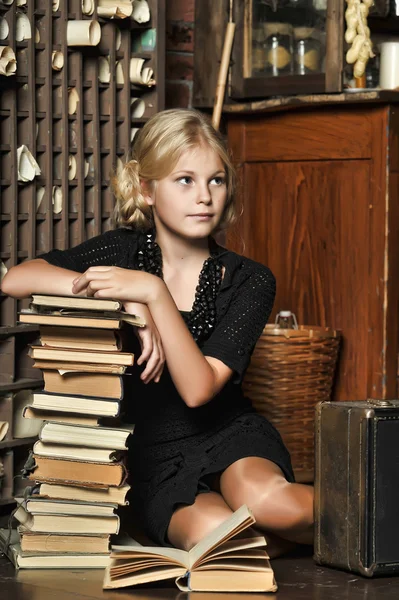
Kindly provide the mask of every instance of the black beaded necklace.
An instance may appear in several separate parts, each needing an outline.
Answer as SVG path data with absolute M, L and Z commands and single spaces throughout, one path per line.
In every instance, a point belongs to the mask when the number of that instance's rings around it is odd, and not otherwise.
M 196 342 L 200 341 L 208 336 L 211 331 L 213 330 L 216 318 L 216 297 L 222 281 L 222 265 L 217 257 L 217 246 L 212 242 L 210 245 L 211 256 L 205 260 L 200 274 L 192 309 L 185 319 L 186 323 Z M 145 233 L 143 242 L 138 252 L 138 269 L 155 275 L 163 279 L 163 262 L 161 249 L 155 240 L 154 230 Z

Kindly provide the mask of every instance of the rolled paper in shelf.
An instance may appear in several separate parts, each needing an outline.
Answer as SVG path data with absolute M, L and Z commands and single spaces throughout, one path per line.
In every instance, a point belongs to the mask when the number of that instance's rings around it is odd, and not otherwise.
M 16 41 L 23 41 L 29 39 L 31 39 L 32 35 L 31 25 L 29 19 L 25 13 L 20 12 L 16 14 L 15 37 Z
M 0 59 L 16 59 L 15 54 L 13 50 L 10 46 L 0 46 Z
M 75 113 L 76 112 L 78 103 L 80 99 L 77 90 L 73 87 L 68 89 L 68 114 L 71 115 Z
M 35 43 L 40 43 L 40 32 L 38 28 L 36 26 L 35 28 Z
M 16 6 L 20 7 L 21 6 L 25 6 L 27 4 L 27 0 L 16 0 Z
M 90 164 L 89 160 L 85 159 L 84 162 L 84 178 L 88 178 L 87 177 L 89 174 L 90 168 Z
M 52 0 L 52 11 L 55 12 L 59 10 L 60 0 Z
M 61 213 L 63 204 L 63 196 L 61 187 L 57 186 L 53 186 L 52 191 L 52 196 L 53 214 L 57 214 Z
M 111 78 L 110 67 L 109 57 L 100 56 L 98 59 L 98 78 L 101 83 L 109 83 Z
M 60 71 L 63 68 L 64 64 L 64 57 L 62 52 L 58 51 L 53 51 L 52 54 L 52 69 L 56 71 Z
M 3 40 L 7 38 L 9 34 L 9 26 L 7 21 L 6 18 L 2 17 L 1 19 L 0 17 L 0 40 Z
M 145 59 L 134 57 L 130 58 L 129 76 L 131 83 L 138 85 L 142 85 L 150 87 L 156 84 L 153 78 L 153 70 L 149 67 L 144 67 Z
M 13 0 L 3 0 L 2 4 L 3 3 L 5 5 L 9 6 L 13 4 Z
M 42 201 L 45 194 L 45 188 L 42 186 L 38 186 L 36 189 L 36 212 L 39 212 L 39 209 Z
M 144 114 L 146 105 L 144 100 L 140 98 L 131 98 L 131 117 L 134 118 L 141 118 Z
M 6 437 L 9 427 L 9 423 L 6 421 L 0 421 L 0 441 L 4 440 L 5 436 Z
M 82 0 L 81 5 L 83 15 L 90 16 L 94 13 L 95 8 L 95 4 L 94 0 Z
M 20 390 L 13 395 L 13 415 L 12 432 L 13 438 L 27 438 L 37 436 L 43 423 L 41 419 L 25 419 L 23 415 L 25 407 L 31 404 L 33 400 L 33 395 L 32 390 Z
M 15 58 L 15 54 L 12 48 L 8 46 L 0 46 L 0 75 L 9 76 L 15 74 L 17 65 Z
M 32 181 L 36 176 L 42 174 L 39 166 L 35 159 L 29 150 L 26 145 L 21 145 L 17 150 L 17 161 L 18 177 L 18 181 L 25 182 Z
M 139 128 L 131 128 L 130 141 L 132 144 L 139 130 Z
M 99 44 L 101 37 L 101 27 L 97 20 L 72 20 L 67 22 L 67 46 L 96 46 Z
M 138 23 L 147 23 L 150 19 L 150 11 L 149 6 L 146 0 L 134 0 L 133 6 L 132 19 Z
M 97 8 L 97 12 L 98 16 L 105 18 L 114 19 L 123 19 L 131 16 L 133 11 L 133 5 L 131 0 L 98 0 Z
M 115 48 L 117 52 L 120 49 L 121 45 L 122 38 L 121 31 L 118 27 L 115 27 Z
M 3 261 L 1 259 L 0 262 L 0 283 L 4 277 L 8 271 L 8 270 Z
M 119 84 L 124 84 L 124 76 L 122 63 L 119 60 L 116 64 L 115 71 L 115 75 L 116 83 Z
M 77 164 L 75 156 L 70 154 L 68 158 L 68 180 L 73 180 L 76 178 L 77 168 Z
M 17 66 L 16 61 L 15 59 L 0 59 L 0 75 L 6 76 L 10 76 L 15 74 Z

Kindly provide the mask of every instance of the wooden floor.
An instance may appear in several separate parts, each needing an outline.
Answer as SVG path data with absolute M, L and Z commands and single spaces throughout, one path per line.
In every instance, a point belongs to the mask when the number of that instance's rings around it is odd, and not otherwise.
M 177 591 L 173 584 L 129 589 L 112 591 L 102 591 L 102 571 L 94 570 L 54 571 L 34 570 L 22 570 L 17 573 L 5 557 L 0 557 L 0 600 L 128 600 L 191 600 L 214 600 L 230 600 L 235 597 L 239 600 L 258 600 L 262 599 L 285 600 L 397 600 L 399 596 L 399 578 L 366 579 L 359 576 L 315 565 L 311 556 L 288 557 L 274 560 L 273 565 L 279 587 L 277 594 L 240 594 L 236 596 L 231 594 L 196 593 L 188 594 Z

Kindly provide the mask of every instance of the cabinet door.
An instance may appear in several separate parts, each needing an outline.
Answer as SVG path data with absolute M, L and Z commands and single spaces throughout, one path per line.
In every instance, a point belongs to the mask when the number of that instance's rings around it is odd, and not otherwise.
M 370 262 L 368 238 L 372 203 L 370 180 L 370 160 L 336 160 L 332 161 L 315 161 L 244 164 L 242 168 L 245 191 L 243 216 L 239 228 L 239 235 L 234 237 L 234 249 L 270 267 L 277 278 L 277 293 L 273 317 L 281 309 L 293 310 L 300 324 L 327 326 L 343 330 L 344 342 L 341 349 L 340 366 L 336 388 L 336 398 L 342 400 L 366 399 L 368 395 L 368 356 L 372 339 L 369 324 L 369 308 L 370 294 L 379 293 L 370 289 L 369 266 Z

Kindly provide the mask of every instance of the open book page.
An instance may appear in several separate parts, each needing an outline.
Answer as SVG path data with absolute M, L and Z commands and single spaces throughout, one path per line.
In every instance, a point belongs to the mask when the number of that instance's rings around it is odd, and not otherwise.
M 158 566 L 141 569 L 136 573 L 133 568 L 128 569 L 129 576 L 125 576 L 113 573 L 113 566 L 111 562 L 111 567 L 106 567 L 103 584 L 103 589 L 108 589 L 126 587 L 169 579 L 173 579 L 184 576 L 185 571 L 185 567 L 174 567 L 170 565 Z M 132 567 L 132 563 L 130 561 L 128 567 Z
M 219 525 L 212 533 L 208 535 L 194 546 L 188 553 L 189 563 L 188 565 L 190 570 L 194 569 L 199 562 L 211 551 L 222 543 L 229 540 L 256 522 L 253 515 L 245 504 L 231 515 L 231 517 Z
M 174 548 L 165 547 L 141 546 L 133 545 L 125 546 L 113 545 L 112 547 L 111 558 L 120 560 L 125 558 L 129 564 L 137 563 L 144 558 L 154 562 L 161 560 L 163 564 L 167 564 L 171 565 L 176 564 L 188 568 L 188 554 L 186 551 Z
M 197 568 L 211 561 L 218 560 L 220 556 L 227 560 L 231 557 L 240 555 L 244 555 L 246 550 L 262 548 L 262 550 L 255 550 L 258 552 L 262 552 L 262 557 L 265 553 L 268 559 L 269 558 L 264 549 L 266 545 L 266 539 L 262 536 L 245 539 L 243 538 L 230 540 L 218 546 L 199 561 Z

